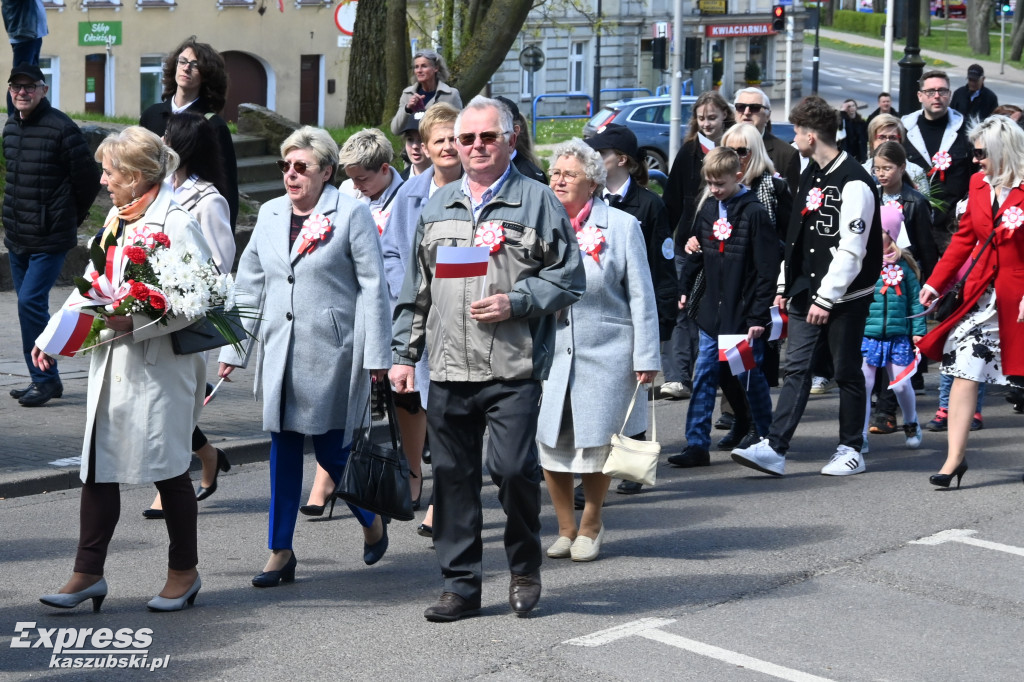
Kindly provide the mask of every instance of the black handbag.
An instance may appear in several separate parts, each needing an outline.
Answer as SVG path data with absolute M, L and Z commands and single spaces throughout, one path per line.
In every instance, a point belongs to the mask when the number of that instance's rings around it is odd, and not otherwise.
M 185 328 L 171 333 L 171 340 L 174 353 L 178 355 L 191 354 L 215 349 L 226 345 L 230 343 L 210 320 L 204 316 Z M 241 322 L 237 309 L 226 313 L 221 308 L 217 310 L 222 318 L 226 320 L 233 330 L 237 339 L 245 339 L 246 333 Z
M 963 303 L 963 290 L 965 283 L 974 267 L 994 236 L 996 230 L 993 230 L 973 260 L 964 275 L 956 282 L 952 288 L 940 296 L 934 306 L 934 319 L 941 323 L 953 316 Z
M 372 424 L 357 431 L 346 466 L 334 493 L 335 497 L 382 516 L 403 521 L 410 521 L 414 519 L 410 489 L 410 472 L 407 461 L 401 446 L 401 439 L 397 426 L 393 396 L 388 382 L 385 378 L 380 387 L 384 399 L 392 443 L 377 444 L 372 441 Z M 370 402 L 368 398 L 365 413 L 370 412 Z

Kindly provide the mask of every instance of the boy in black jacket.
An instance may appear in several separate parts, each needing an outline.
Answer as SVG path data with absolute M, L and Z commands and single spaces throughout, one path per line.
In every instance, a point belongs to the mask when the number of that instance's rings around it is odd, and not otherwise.
M 789 115 L 796 134 L 794 142 L 802 156 L 810 160 L 800 182 L 793 211 L 786 242 L 785 265 L 775 301 L 789 312 L 786 372 L 768 437 L 749 447 L 733 449 L 732 458 L 740 464 L 773 475 L 783 475 L 788 445 L 805 408 L 811 385 L 811 361 L 816 342 L 824 334 L 832 354 L 840 396 L 839 419 L 839 445 L 831 460 L 820 472 L 825 475 L 851 475 L 866 470 L 860 450 L 866 404 L 864 379 L 859 369 L 861 361 L 860 344 L 881 261 L 881 232 L 878 203 L 871 178 L 860 164 L 836 147 L 837 112 L 819 97 L 807 97 Z
M 703 170 L 708 193 L 698 211 L 693 229 L 701 250 L 689 255 L 684 268 L 679 307 L 685 310 L 688 292 L 702 267 L 705 279 L 705 290 L 698 303 L 695 321 L 699 329 L 699 346 L 686 425 L 687 446 L 681 453 L 668 458 L 669 463 L 683 468 L 710 465 L 710 432 L 716 392 L 720 384 L 735 411 L 741 432 L 747 431 L 752 420 L 758 435 L 766 435 L 771 422 L 771 402 L 769 386 L 760 368 L 763 359 L 765 343 L 762 337 L 769 319 L 779 268 L 778 237 L 768 213 L 754 194 L 739 183 L 742 176 L 740 159 L 735 151 L 726 147 L 719 147 L 709 152 L 704 161 Z M 719 334 L 745 335 L 756 366 L 735 377 L 727 364 L 719 361 Z

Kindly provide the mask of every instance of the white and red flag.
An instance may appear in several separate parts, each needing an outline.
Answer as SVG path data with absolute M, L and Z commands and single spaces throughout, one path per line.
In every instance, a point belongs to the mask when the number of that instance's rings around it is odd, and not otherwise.
M 697 135 L 698 142 L 703 152 L 706 154 L 716 147 L 715 142 L 701 133 L 699 131 Z
M 788 337 L 788 314 L 783 311 L 777 306 L 771 306 L 770 311 L 772 320 L 771 322 L 768 340 L 773 341 Z
M 740 340 L 730 347 L 727 347 L 724 351 L 724 359 L 728 364 L 733 375 L 738 376 L 756 367 L 756 362 L 753 349 L 748 342 L 746 335 L 740 335 Z M 721 349 L 722 343 L 720 336 L 720 358 L 723 353 Z
M 439 246 L 436 255 L 435 278 L 457 278 L 480 277 L 486 276 L 490 252 L 490 248 L 486 246 L 463 247 Z
M 916 372 L 921 358 L 921 353 L 915 346 L 914 351 L 915 355 L 910 365 L 909 365 L 898 374 L 889 384 L 889 388 L 892 389 L 911 379 Z
M 61 355 L 71 357 L 80 349 L 88 334 L 95 318 L 89 314 L 62 308 L 58 313 L 52 316 L 47 326 L 36 340 L 36 345 L 49 356 Z

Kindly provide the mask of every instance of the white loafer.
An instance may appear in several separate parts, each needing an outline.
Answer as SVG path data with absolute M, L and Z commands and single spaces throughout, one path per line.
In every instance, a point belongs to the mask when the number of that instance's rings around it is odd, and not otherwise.
M 570 550 L 570 554 L 573 561 L 581 562 L 586 561 L 591 561 L 597 558 L 602 544 L 604 532 L 603 524 L 595 540 L 581 534 L 577 538 L 572 544 Z
M 546 551 L 547 556 L 551 558 L 566 558 L 570 557 L 570 551 L 574 541 L 569 538 L 564 536 L 559 536 L 558 538 Z

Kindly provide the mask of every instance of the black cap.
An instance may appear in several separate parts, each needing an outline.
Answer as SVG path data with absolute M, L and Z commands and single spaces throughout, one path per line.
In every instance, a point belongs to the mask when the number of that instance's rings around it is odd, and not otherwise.
M 14 67 L 11 72 L 8 82 L 12 82 L 16 76 L 26 76 L 32 79 L 33 82 L 39 82 L 45 80 L 42 72 L 38 66 L 25 62 Z
M 609 149 L 616 150 L 633 158 L 637 161 L 641 161 L 637 139 L 634 133 L 623 125 L 612 123 L 600 128 L 598 133 L 584 140 L 587 144 L 597 151 L 601 151 Z
M 408 116 L 405 124 L 399 133 L 403 135 L 408 132 L 412 131 L 419 132 L 419 125 L 425 112 L 418 112 Z
M 510 110 L 513 120 L 517 120 L 520 116 L 520 112 L 518 106 L 511 100 L 503 96 L 498 96 L 493 99 L 495 99 L 503 104 Z
M 972 64 L 968 67 L 967 74 L 967 78 L 970 80 L 976 80 L 984 77 L 984 70 L 982 66 L 978 64 Z

